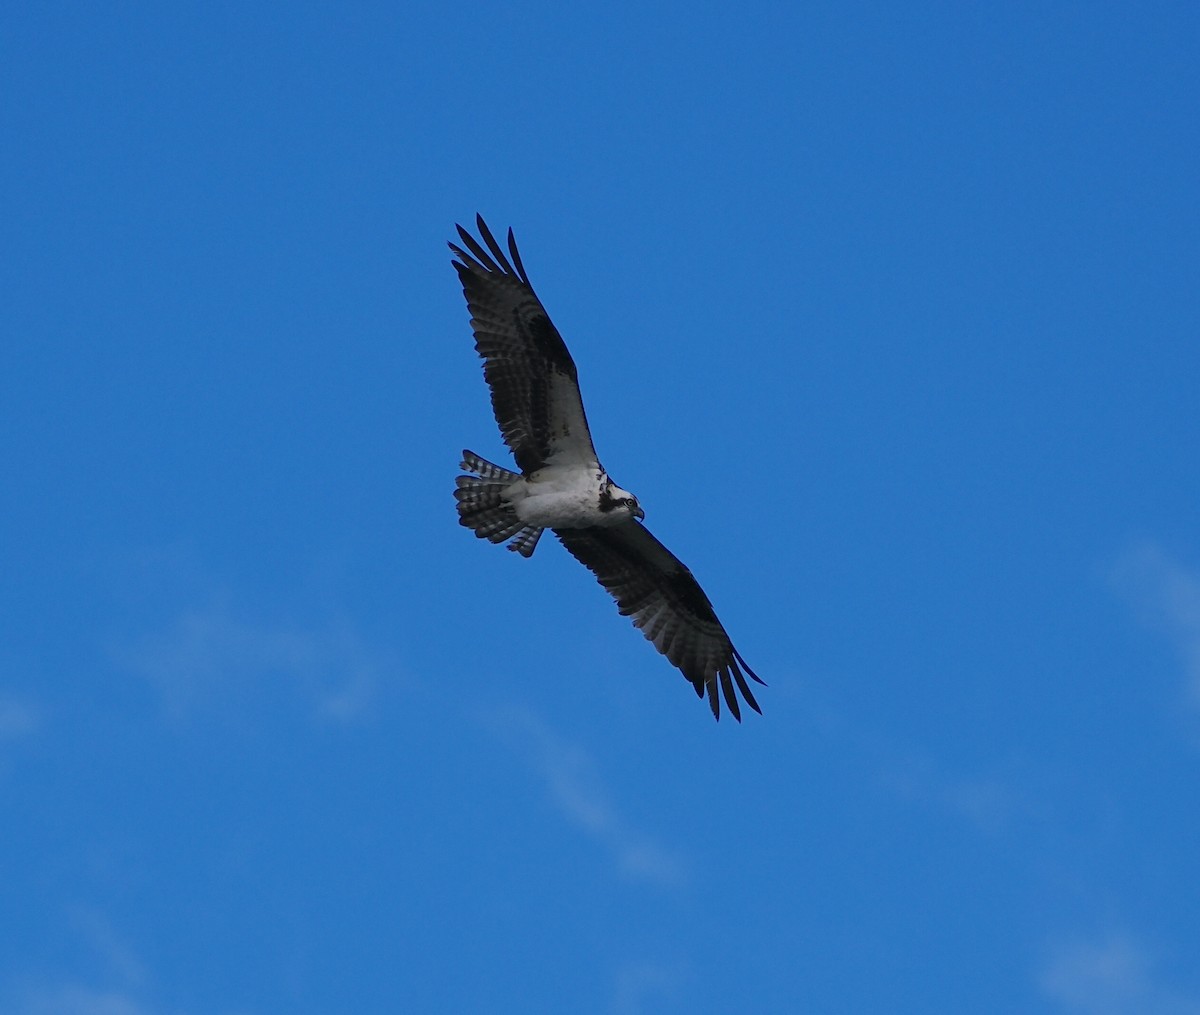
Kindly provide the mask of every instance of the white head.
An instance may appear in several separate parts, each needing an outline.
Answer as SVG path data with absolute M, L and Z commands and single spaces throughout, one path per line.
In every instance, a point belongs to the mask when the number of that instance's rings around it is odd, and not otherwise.
M 644 519 L 644 512 L 633 494 L 615 485 L 606 475 L 600 488 L 599 501 L 599 508 L 602 514 L 610 515 L 613 524 L 631 518 Z

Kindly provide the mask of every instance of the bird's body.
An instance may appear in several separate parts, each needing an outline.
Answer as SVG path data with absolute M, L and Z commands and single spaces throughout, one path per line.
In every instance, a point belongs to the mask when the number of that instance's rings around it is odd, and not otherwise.
M 631 516 L 629 511 L 601 510 L 600 506 L 603 496 L 634 499 L 631 494 L 616 487 L 601 469 L 590 472 L 566 466 L 548 465 L 529 476 L 516 481 L 501 494 L 501 499 L 512 506 L 518 518 L 527 525 L 553 529 L 568 528 L 606 527 L 624 523 Z
M 598 460 L 587 424 L 574 361 L 529 283 L 510 229 L 507 257 L 480 216 L 476 221 L 486 248 L 461 226 L 457 228 L 465 248 L 450 244 L 469 308 L 497 423 L 522 472 L 513 472 L 465 450 L 455 491 L 461 523 L 492 542 L 508 542 L 509 549 L 530 558 L 544 529 L 550 528 L 571 554 L 588 567 L 647 638 L 680 669 L 701 697 L 707 693 L 714 716 L 719 717 L 718 687 L 732 715 L 741 719 L 735 686 L 750 707 L 760 711 L 742 672 L 762 683 L 735 650 L 704 593 L 688 569 L 641 524 L 644 514 L 635 496 L 615 484 Z

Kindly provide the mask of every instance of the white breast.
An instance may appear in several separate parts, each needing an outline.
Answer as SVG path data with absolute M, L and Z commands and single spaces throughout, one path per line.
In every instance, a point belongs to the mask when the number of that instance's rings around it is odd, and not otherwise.
M 502 496 L 512 504 L 519 519 L 526 524 L 554 528 L 576 528 L 603 525 L 623 519 L 613 517 L 613 512 L 602 513 L 599 509 L 599 493 L 604 480 L 593 471 L 550 466 L 540 470 L 532 476 L 508 488 Z

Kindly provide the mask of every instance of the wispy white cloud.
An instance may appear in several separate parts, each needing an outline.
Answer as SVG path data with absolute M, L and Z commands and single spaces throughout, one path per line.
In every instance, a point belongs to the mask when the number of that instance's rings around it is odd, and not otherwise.
M 1186 673 L 1186 696 L 1190 707 L 1200 709 L 1200 572 L 1188 569 L 1168 555 L 1157 544 L 1146 542 L 1133 547 L 1120 558 L 1112 574 L 1114 584 L 1134 606 L 1147 624 L 1166 633 L 1174 643 L 1182 659 Z
M 622 964 L 617 971 L 613 1009 L 614 1015 L 639 1015 L 663 1010 L 664 1003 L 677 995 L 684 976 L 684 969 L 682 965 L 639 960 Z
M 158 1015 L 127 992 L 116 990 L 95 989 L 74 984 L 25 990 L 12 999 L 16 1015 Z
M 69 926 L 83 941 L 105 972 L 106 976 L 117 979 L 126 986 L 141 986 L 148 980 L 144 965 L 134 949 L 101 911 L 89 906 L 76 906 L 67 911 Z
M 254 622 L 223 604 L 184 610 L 167 629 L 141 638 L 113 652 L 119 663 L 147 680 L 158 690 L 168 711 L 177 716 L 212 708 L 246 710 L 263 691 L 282 689 L 305 697 L 319 717 L 335 722 L 347 722 L 361 717 L 370 705 L 382 662 L 345 623 L 315 628 Z
M 990 763 L 985 771 L 965 775 L 935 760 L 926 749 L 900 742 L 853 715 L 849 710 L 831 703 L 831 696 L 827 694 L 810 702 L 810 711 L 818 734 L 842 751 L 847 751 L 866 761 L 875 773 L 879 783 L 898 798 L 921 807 L 950 814 L 982 833 L 992 835 L 1011 830 L 1012 826 L 1026 819 L 1035 806 L 1021 780 L 1021 768 L 1011 763 Z
M 536 716 L 526 709 L 508 708 L 486 720 L 490 726 L 524 752 L 532 768 L 543 780 L 551 799 L 570 822 L 610 850 L 624 875 L 667 887 L 678 887 L 686 880 L 685 865 L 680 856 L 630 825 L 613 803 L 592 759 L 584 750 L 567 742 L 551 730 Z
M 1019 815 L 1027 809 L 1027 805 L 1010 781 L 996 776 L 986 775 L 967 777 L 949 774 L 927 758 L 918 758 L 910 753 L 880 748 L 879 772 L 882 782 L 902 798 L 952 813 L 982 833 L 993 834 L 1002 831 Z
M 1156 969 L 1154 959 L 1147 949 L 1125 934 L 1111 934 L 1100 938 L 1060 943 L 1049 950 L 1038 979 L 1043 995 L 1070 1015 L 1200 1015 L 1200 999 L 1186 995 L 1163 982 Z
M 22 982 L 0 986 L 0 1011 L 14 1015 L 187 1015 L 179 1008 L 156 999 L 145 964 L 135 949 L 101 911 L 86 906 L 69 908 L 63 929 L 65 937 L 74 937 L 85 946 L 87 973 L 75 970 L 56 977 L 26 978 Z M 220 1015 L 239 1015 L 235 1009 L 225 1009 Z
M 39 709 L 27 700 L 5 694 L 0 694 L 0 742 L 14 740 L 34 734 L 41 726 L 41 714 Z
M 72 982 L 65 982 L 57 985 L 28 988 L 10 993 L 6 998 L 0 997 L 5 1015 L 190 1015 L 186 1010 L 157 1003 L 144 997 L 137 990 L 100 988 Z M 218 1015 L 250 1015 L 247 1009 L 224 1009 Z

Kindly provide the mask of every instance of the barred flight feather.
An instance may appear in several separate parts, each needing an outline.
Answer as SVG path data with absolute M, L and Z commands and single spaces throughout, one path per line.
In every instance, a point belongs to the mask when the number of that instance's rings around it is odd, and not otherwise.
M 545 465 L 553 457 L 565 457 L 578 464 L 595 468 L 597 464 L 578 387 L 576 367 L 563 340 L 533 290 L 520 259 L 511 230 L 507 236 L 511 263 L 480 216 L 476 222 L 486 247 L 459 225 L 458 230 L 463 246 L 450 244 L 469 309 L 478 352 L 484 361 L 484 374 L 490 390 L 495 419 L 521 470 L 528 475 Z
M 632 520 L 619 526 L 553 530 L 566 549 L 590 570 L 618 604 L 619 612 L 630 617 L 646 638 L 682 672 L 702 698 L 706 692 L 713 715 L 719 719 L 722 698 L 733 718 L 741 720 L 737 690 L 754 711 L 762 712 L 738 668 L 739 661 L 753 681 L 764 683 L 737 654 L 706 596 L 688 569 L 639 523 Z

